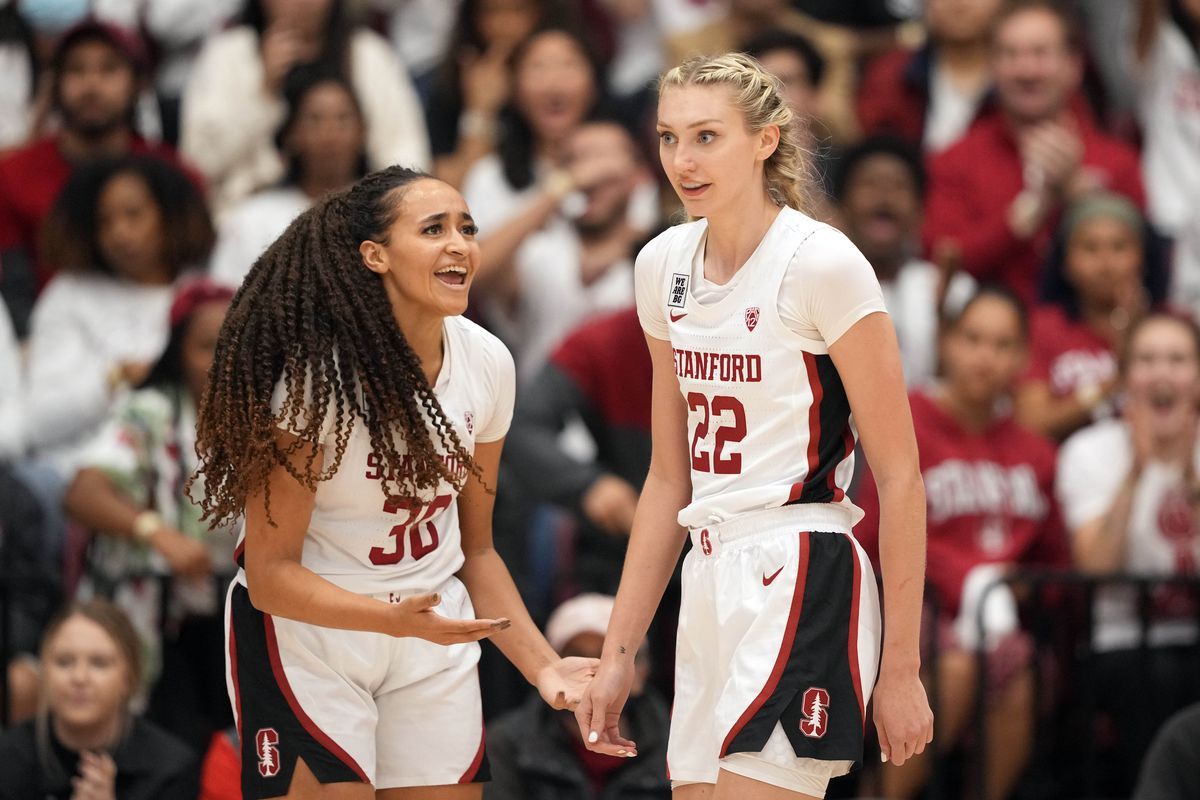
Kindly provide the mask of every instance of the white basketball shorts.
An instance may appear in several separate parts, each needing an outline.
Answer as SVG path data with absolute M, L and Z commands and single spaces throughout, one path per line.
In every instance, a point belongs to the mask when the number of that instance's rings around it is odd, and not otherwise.
M 784 507 L 738 517 L 722 524 L 691 532 L 693 546 L 685 561 L 676 654 L 675 697 L 668 752 L 668 768 L 673 784 L 715 783 L 720 769 L 822 798 L 829 779 L 849 772 L 862 758 L 865 713 L 878 671 L 881 623 L 876 580 L 866 555 L 851 535 L 798 530 L 796 508 Z

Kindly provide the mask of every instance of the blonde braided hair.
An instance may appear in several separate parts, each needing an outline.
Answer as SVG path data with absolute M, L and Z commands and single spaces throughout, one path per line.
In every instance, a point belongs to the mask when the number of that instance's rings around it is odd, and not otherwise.
M 757 133 L 770 125 L 778 126 L 780 135 L 777 147 L 764 163 L 765 188 L 773 202 L 803 211 L 808 211 L 811 162 L 804 146 L 801 121 L 784 99 L 784 89 L 780 81 L 751 56 L 738 52 L 732 52 L 717 56 L 700 56 L 689 58 L 663 75 L 657 84 L 660 97 L 669 88 L 689 86 L 727 86 L 732 92 L 732 102 L 742 113 L 751 132 Z

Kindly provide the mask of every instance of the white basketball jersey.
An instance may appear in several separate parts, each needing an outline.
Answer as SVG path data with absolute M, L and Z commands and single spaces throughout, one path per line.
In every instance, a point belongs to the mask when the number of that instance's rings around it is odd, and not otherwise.
M 456 487 L 446 482 L 417 505 L 388 499 L 382 488 L 384 465 L 373 450 L 365 424 L 356 419 L 338 470 L 329 480 L 319 483 L 302 556 L 302 565 L 340 586 L 363 595 L 434 588 L 458 571 L 463 562 Z M 503 439 L 511 422 L 515 390 L 514 361 L 506 348 L 496 337 L 463 317 L 446 318 L 444 325 L 445 359 L 434 388 L 442 409 L 468 453 L 473 453 L 475 444 Z M 330 418 L 322 431 L 325 470 L 332 464 L 337 440 Z M 442 456 L 453 473 L 475 480 L 453 455 Z M 283 385 L 281 380 L 273 404 L 277 411 L 283 404 Z
M 857 434 L 844 389 L 827 347 L 864 315 L 884 309 L 878 283 L 869 265 L 841 233 L 785 207 L 735 277 L 731 290 L 717 301 L 701 305 L 690 285 L 701 276 L 707 223 L 703 220 L 667 230 L 644 249 L 637 264 L 639 314 L 649 335 L 670 340 L 680 390 L 687 405 L 693 501 L 679 513 L 679 524 L 695 529 L 751 512 L 794 503 L 803 508 L 802 524 L 811 530 L 849 533 L 863 513 L 846 498 Z M 779 311 L 784 299 L 793 311 L 786 322 Z

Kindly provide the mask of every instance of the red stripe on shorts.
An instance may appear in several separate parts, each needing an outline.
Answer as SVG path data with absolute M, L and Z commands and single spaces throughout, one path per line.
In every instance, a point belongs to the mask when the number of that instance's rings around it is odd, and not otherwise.
M 281 662 L 272 615 L 263 614 L 266 643 L 273 671 L 278 685 L 294 714 L 311 736 L 328 751 L 338 758 L 358 776 L 363 783 L 370 783 L 369 779 L 356 761 L 319 728 L 300 706 L 289 684 Z
M 481 718 L 481 738 L 478 750 L 471 764 L 458 781 L 459 785 L 473 782 L 479 770 L 483 760 L 485 752 L 486 729 Z
M 782 643 L 773 669 L 765 685 L 756 698 L 742 714 L 726 736 L 722 744 L 719 757 L 724 758 L 732 742 L 744 727 L 758 712 L 775 690 L 790 657 L 803 602 L 809 558 L 810 534 L 803 532 L 800 535 L 800 554 L 796 580 L 788 618 L 785 629 Z
M 824 387 L 820 379 L 815 358 L 812 354 L 805 352 L 803 358 L 807 373 L 808 381 L 813 397 L 809 410 L 808 449 L 808 465 L 804 483 L 809 483 L 820 468 L 820 449 L 821 427 L 820 407 L 824 396 Z
M 847 543 L 850 547 L 853 566 L 852 595 L 848 635 L 848 661 L 853 685 L 861 715 L 863 719 L 864 733 L 866 726 L 866 721 L 861 680 L 859 658 L 859 618 L 862 571 L 857 549 L 852 538 L 847 536 Z

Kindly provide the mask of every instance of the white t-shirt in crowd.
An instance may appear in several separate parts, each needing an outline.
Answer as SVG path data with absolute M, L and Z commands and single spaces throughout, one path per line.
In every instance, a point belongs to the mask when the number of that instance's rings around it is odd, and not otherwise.
M 260 192 L 242 201 L 231 210 L 219 225 L 218 238 L 211 257 L 209 275 L 211 279 L 234 288 L 238 287 L 257 259 L 284 231 L 293 220 L 311 205 L 311 199 L 297 187 L 285 186 Z
M 1195 210 L 1200 204 L 1200 58 L 1185 36 L 1173 22 L 1164 18 L 1159 24 L 1153 45 L 1140 71 L 1140 88 L 1137 107 L 1143 131 L 1142 168 L 1146 186 L 1150 220 L 1168 235 L 1177 235 L 1189 221 L 1194 221 Z
M 932 68 L 930 87 L 930 100 L 926 117 L 922 146 L 926 153 L 935 154 L 957 142 L 969 128 L 987 91 L 987 86 L 972 92 L 965 92 L 953 84 L 946 72 L 938 67 L 935 61 Z
M 174 291 L 172 286 L 143 286 L 101 274 L 60 274 L 51 281 L 33 309 L 29 341 L 28 366 L 27 429 L 31 445 L 67 469 L 70 452 L 93 434 L 105 418 L 115 399 L 107 380 L 112 367 L 119 362 L 152 362 L 160 356 L 169 332 L 169 310 Z
M 1145 467 L 1135 489 L 1127 539 L 1127 554 L 1121 571 L 1148 576 L 1180 574 L 1183 564 L 1200 564 L 1200 530 L 1183 494 L 1184 476 L 1180 468 L 1152 462 Z M 1112 419 L 1093 424 L 1069 438 L 1060 451 L 1057 468 L 1056 491 L 1065 520 L 1072 533 L 1086 523 L 1102 518 L 1109 510 L 1132 465 L 1132 444 L 1127 426 L 1122 420 Z M 1101 651 L 1136 647 L 1140 639 L 1136 591 L 1115 587 L 1101 590 L 1096 596 L 1094 646 Z M 1152 594 L 1152 623 L 1149 629 L 1149 643 L 1156 646 L 1194 642 L 1197 630 L 1195 609 L 1175 592 L 1163 589 Z M 1195 467 L 1200 471 L 1200 446 L 1194 456 Z
M 358 419 L 352 424 L 342 461 L 330 480 L 319 482 L 301 559 L 304 566 L 343 588 L 365 595 L 434 589 L 460 569 L 464 561 L 457 503 L 458 490 L 444 480 L 436 493 L 428 493 L 417 506 L 389 502 L 382 488 L 383 466 L 375 454 L 365 425 Z M 438 401 L 467 452 L 473 454 L 476 444 L 498 441 L 506 435 L 512 416 L 515 394 L 514 364 L 508 351 L 496 337 L 461 316 L 444 320 L 444 361 L 434 387 Z M 325 471 L 333 465 L 337 435 L 332 409 L 321 426 Z M 284 405 L 286 385 L 281 378 L 272 401 L 277 414 Z M 467 467 L 443 452 L 449 467 L 460 476 Z M 279 426 L 294 432 L 301 426 L 286 420 Z
M 894 280 L 880 282 L 886 306 L 895 326 L 907 385 L 913 387 L 929 382 L 936 374 L 939 321 L 936 303 L 939 278 L 939 270 L 933 263 L 919 259 L 912 259 L 902 266 Z M 943 309 L 952 314 L 957 313 L 970 297 L 975 287 L 975 280 L 963 272 L 957 272 L 952 277 L 943 302 Z
M 25 448 L 24 391 L 24 382 L 20 348 L 5 304 L 0 301 L 0 461 L 20 455 Z

